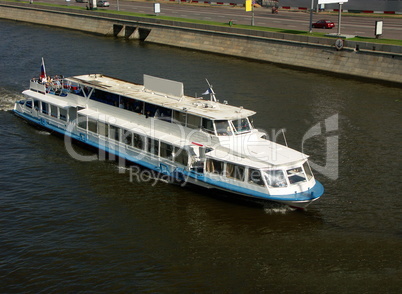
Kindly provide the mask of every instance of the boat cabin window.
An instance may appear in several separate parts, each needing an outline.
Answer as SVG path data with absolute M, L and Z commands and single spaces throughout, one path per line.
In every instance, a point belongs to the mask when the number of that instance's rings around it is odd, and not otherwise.
M 173 149 L 174 149 L 172 145 L 164 142 L 161 142 L 160 145 L 160 156 L 164 158 L 166 158 L 170 160 L 173 160 Z
M 115 140 L 118 141 L 120 136 L 119 137 L 120 130 L 117 126 L 111 125 L 109 127 L 109 133 L 110 131 L 109 136 L 110 138 Z
M 78 115 L 78 127 L 83 129 L 87 129 L 87 117 L 83 115 L 79 114 Z
M 172 116 L 172 110 L 164 107 L 158 107 L 155 113 L 155 118 L 169 122 L 171 122 Z
M 304 181 L 306 180 L 306 177 L 301 167 L 296 167 L 298 168 L 289 169 L 285 172 L 287 173 L 290 184 L 292 184 Z
M 62 108 L 59 108 L 59 111 L 60 119 L 64 121 L 67 121 L 67 110 Z
M 164 107 L 148 103 L 123 96 L 124 97 L 120 97 L 119 108 L 125 109 L 139 114 L 145 114 L 146 118 L 155 118 L 166 121 L 171 122 L 172 116 L 172 110 Z
M 68 114 L 68 120 L 74 122 L 76 121 L 77 117 L 77 108 L 73 107 L 69 107 L 67 110 Z
M 110 105 L 117 106 L 118 108 L 119 104 L 119 95 L 101 90 L 99 89 L 94 89 L 94 90 L 90 98 L 92 100 L 96 101 Z
M 108 124 L 107 124 L 103 122 L 98 122 L 98 134 L 103 136 L 108 137 Z
M 95 119 L 88 117 L 88 130 L 92 132 L 97 133 L 97 121 Z
M 174 147 L 174 161 L 180 164 L 187 166 L 188 164 L 188 154 L 187 150 L 178 147 Z
M 187 127 L 195 129 L 199 129 L 201 126 L 201 117 L 194 115 L 193 115 L 178 111 L 174 111 L 173 114 L 173 122 L 179 124 L 183 126 L 187 126 Z M 171 114 L 171 109 L 170 111 L 170 116 Z
M 42 113 L 47 115 L 49 112 L 49 108 L 47 103 L 43 102 L 41 102 L 42 108 Z
M 148 138 L 147 151 L 152 154 L 157 155 L 159 154 L 159 141 L 154 139 Z
M 134 134 L 133 139 L 133 147 L 143 150 L 145 146 L 145 140 L 144 136 L 138 134 Z
M 211 134 L 215 134 L 213 122 L 212 120 L 204 118 L 202 118 L 202 127 L 203 131 L 204 131 Z
M 264 182 L 261 175 L 260 171 L 256 169 L 249 168 L 248 179 L 249 183 L 255 184 L 261 186 L 265 186 Z
M 32 108 L 32 100 L 26 100 L 25 102 L 25 106 L 28 108 Z
M 119 108 L 120 108 L 135 112 L 136 113 L 142 114 L 144 111 L 144 102 L 130 98 L 124 97 L 120 97 Z
M 132 144 L 132 139 L 133 137 L 132 132 L 131 132 L 127 130 L 123 130 L 122 137 L 122 142 L 127 145 L 131 146 Z
M 53 105 L 50 105 L 51 115 L 53 117 L 57 118 L 58 116 L 58 110 L 57 106 Z
M 242 119 L 232 120 L 233 127 L 234 125 L 234 129 L 236 133 L 237 134 L 247 132 L 251 130 L 251 126 L 249 122 L 248 118 L 240 118 Z
M 228 121 L 226 120 L 217 120 L 215 121 L 215 125 L 216 131 L 218 136 L 228 136 L 233 134 L 232 130 Z
M 201 127 L 201 117 L 189 114 L 187 114 L 187 127 L 195 129 L 197 129 Z
M 39 107 L 40 101 L 38 100 L 34 100 L 34 109 L 37 111 L 39 111 L 40 107 L 40 105 Z
M 187 117 L 186 113 L 181 112 L 177 111 L 174 111 L 174 122 L 184 126 L 186 125 L 186 117 Z
M 221 161 L 220 161 L 213 159 L 207 158 L 206 163 L 206 171 L 212 173 L 218 174 L 222 174 L 223 172 L 224 167 L 224 163 Z
M 236 179 L 242 181 L 244 181 L 244 176 L 245 168 L 246 167 L 231 163 L 226 163 L 226 177 Z
M 266 181 L 268 186 L 272 188 L 285 187 L 287 186 L 287 182 L 284 174 L 282 170 L 264 170 L 263 173 L 263 175 Z
M 307 176 L 307 179 L 310 180 L 313 176 L 313 174 L 309 165 L 308 161 L 307 161 L 303 164 L 303 168 Z
M 155 105 L 147 103 L 145 103 L 145 113 L 146 117 L 154 117 L 157 111 L 157 108 L 159 108 Z
M 171 122 L 172 112 L 172 110 L 164 107 L 152 104 L 146 103 L 145 104 L 145 114 L 147 118 L 149 117 L 167 121 L 170 122 Z

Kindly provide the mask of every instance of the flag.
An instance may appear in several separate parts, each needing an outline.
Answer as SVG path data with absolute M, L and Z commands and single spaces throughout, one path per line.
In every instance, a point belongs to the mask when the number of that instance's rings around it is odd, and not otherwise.
M 213 94 L 214 94 L 213 90 L 211 88 L 207 88 L 209 89 L 207 90 L 203 93 L 202 94 L 202 95 Z
M 216 103 L 216 99 L 215 94 L 212 88 L 213 87 L 209 87 L 207 91 L 206 91 L 201 95 L 205 95 L 210 94 L 211 100 L 211 101 L 215 101 Z
M 46 79 L 46 73 L 44 61 L 43 57 L 42 58 L 41 70 L 40 77 L 41 80 Z

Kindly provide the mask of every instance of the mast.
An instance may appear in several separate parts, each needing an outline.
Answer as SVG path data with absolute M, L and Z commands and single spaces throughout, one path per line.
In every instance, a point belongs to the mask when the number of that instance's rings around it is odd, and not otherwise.
M 209 94 L 210 94 L 210 101 L 213 102 L 217 102 L 215 94 L 213 90 L 212 86 L 206 78 L 206 81 L 208 85 L 208 90 L 202 95 Z

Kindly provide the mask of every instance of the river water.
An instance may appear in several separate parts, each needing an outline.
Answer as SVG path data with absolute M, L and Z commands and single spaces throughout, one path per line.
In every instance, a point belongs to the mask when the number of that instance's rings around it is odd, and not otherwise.
M 0 288 L 3 293 L 195 293 L 398 293 L 402 285 L 402 176 L 401 171 L 402 89 L 377 83 L 287 68 L 269 64 L 150 44 L 102 37 L 84 33 L 0 20 L 0 108 L 0 250 Z M 67 152 L 62 139 L 31 127 L 10 113 L 13 103 L 27 86 L 30 78 L 39 75 L 41 58 L 45 57 L 47 74 L 76 75 L 90 73 L 100 73 L 140 83 L 143 73 L 184 82 L 186 95 L 199 95 L 207 89 L 206 78 L 213 84 L 218 99 L 256 111 L 254 125 L 271 133 L 285 127 L 289 146 L 310 154 L 317 179 L 325 185 L 326 193 L 305 211 L 294 211 L 269 205 L 257 206 L 236 202 L 202 191 L 149 181 L 130 181 L 129 173 L 112 161 L 81 162 L 74 159 Z

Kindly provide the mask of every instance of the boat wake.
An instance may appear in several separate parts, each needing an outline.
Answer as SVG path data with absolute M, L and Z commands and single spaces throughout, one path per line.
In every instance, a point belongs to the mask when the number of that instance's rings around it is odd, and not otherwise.
M 281 206 L 276 206 L 274 207 L 270 205 L 271 206 L 265 206 L 264 208 L 264 212 L 267 214 L 285 214 L 293 211 L 297 209 L 294 208 L 292 208 L 290 207 L 285 205 Z
M 51 133 L 47 131 L 39 130 L 37 130 L 36 133 L 40 135 L 45 135 L 46 136 L 51 135 Z
M 2 88 L 0 88 L 0 111 L 9 111 L 13 109 L 14 105 L 14 104 L 17 100 L 21 99 L 21 95 L 15 92 Z

